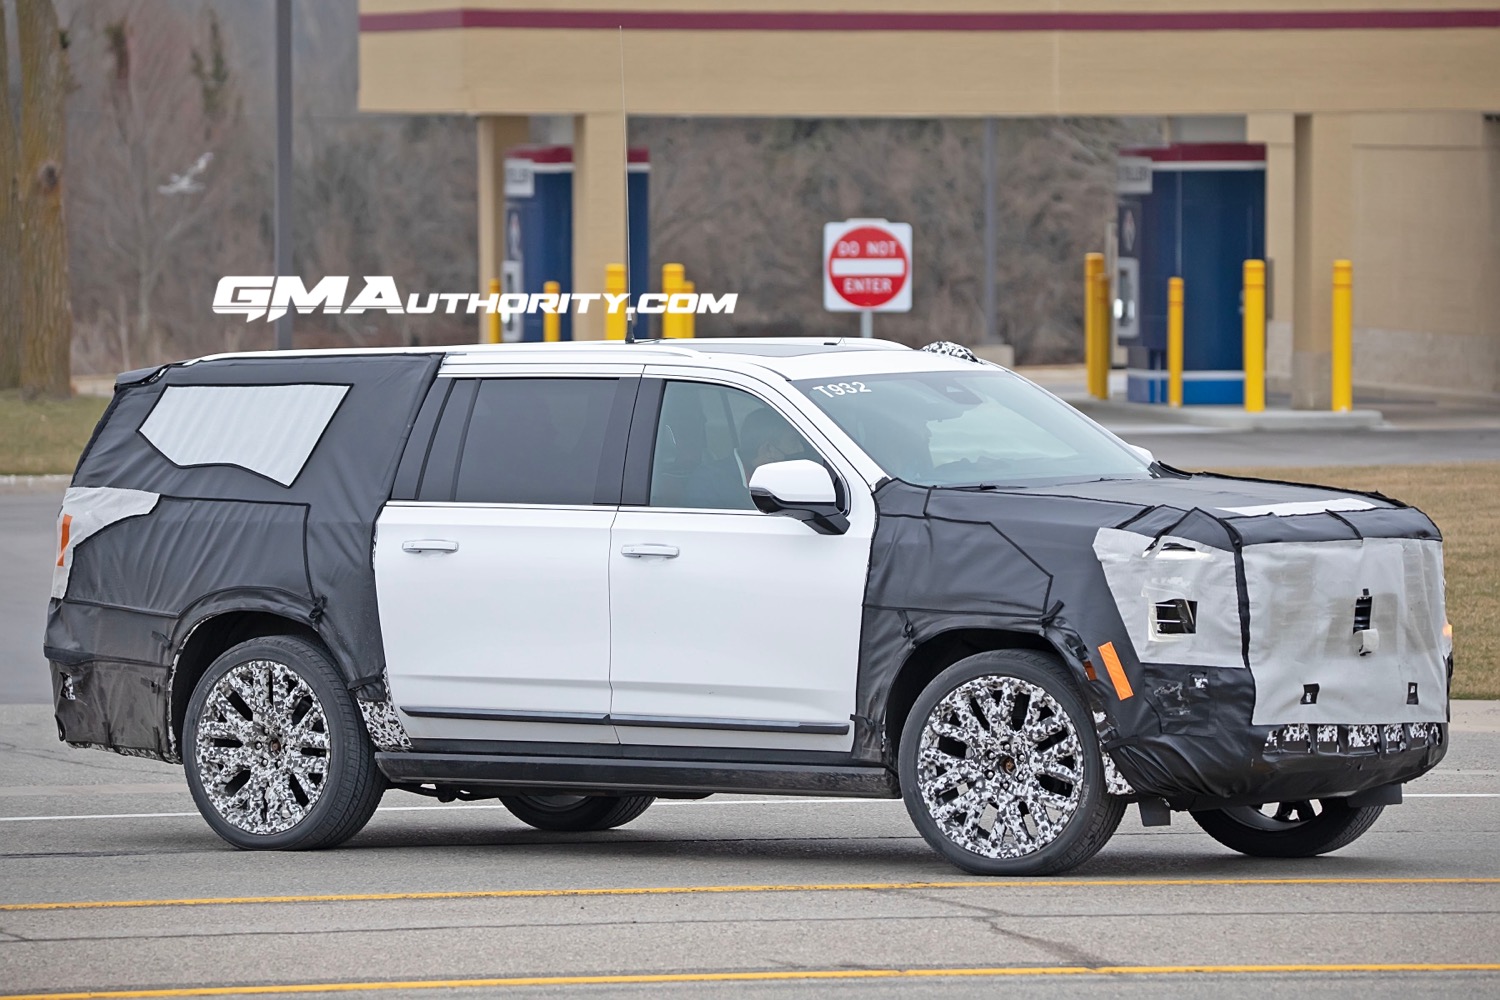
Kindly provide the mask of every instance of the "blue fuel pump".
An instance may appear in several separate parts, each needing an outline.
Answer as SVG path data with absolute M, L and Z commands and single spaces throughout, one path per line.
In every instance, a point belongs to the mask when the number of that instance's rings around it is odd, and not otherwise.
M 562 292 L 603 292 L 604 274 L 581 276 L 577 283 L 572 272 L 572 223 L 573 149 L 569 146 L 527 146 L 510 150 L 505 159 L 506 258 L 502 263 L 501 283 L 503 293 L 541 294 L 546 281 L 558 281 Z M 644 148 L 630 148 L 627 154 L 629 289 L 633 301 L 649 290 L 649 156 Z M 501 333 L 504 342 L 543 341 L 543 315 L 512 314 Z M 572 340 L 572 314 L 561 315 L 561 339 Z
M 1206 143 L 1120 149 L 1117 221 L 1117 258 L 1112 280 L 1115 342 L 1127 348 L 1127 399 L 1136 402 L 1167 402 L 1167 303 L 1169 278 L 1180 275 L 1185 283 L 1183 403 L 1188 404 L 1239 404 L 1243 403 L 1242 261 L 1265 256 L 1265 146 L 1257 144 Z

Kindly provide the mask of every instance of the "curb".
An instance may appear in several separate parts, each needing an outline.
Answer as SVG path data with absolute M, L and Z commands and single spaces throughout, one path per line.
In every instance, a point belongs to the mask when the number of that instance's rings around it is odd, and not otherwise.
M 25 490 L 66 488 L 71 482 L 72 478 L 71 474 L 43 474 L 37 475 L 15 474 L 0 474 L 0 491 L 17 492 Z
M 1085 399 L 1069 401 L 1077 408 L 1097 420 L 1128 418 L 1239 430 L 1312 431 L 1367 429 L 1382 426 L 1385 422 L 1381 410 L 1359 409 L 1344 412 L 1276 409 L 1253 413 L 1234 407 L 1196 406 L 1172 407 L 1156 404 Z

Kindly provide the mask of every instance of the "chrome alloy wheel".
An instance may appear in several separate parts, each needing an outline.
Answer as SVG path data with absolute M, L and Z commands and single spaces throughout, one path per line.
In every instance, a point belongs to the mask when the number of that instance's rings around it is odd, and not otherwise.
M 1084 749 L 1073 723 L 1060 704 L 1043 688 L 1014 676 L 990 675 L 968 680 L 943 697 L 929 715 L 922 730 L 917 766 L 921 797 L 932 820 L 953 844 L 982 857 L 1013 860 L 1034 853 L 1057 840 L 1079 809 L 1084 787 Z
M 328 780 L 331 746 L 325 709 L 307 682 L 287 665 L 269 660 L 250 660 L 226 672 L 209 690 L 197 727 L 194 758 L 211 806 L 227 822 L 247 833 L 265 835 L 281 833 L 299 824 L 316 804 Z

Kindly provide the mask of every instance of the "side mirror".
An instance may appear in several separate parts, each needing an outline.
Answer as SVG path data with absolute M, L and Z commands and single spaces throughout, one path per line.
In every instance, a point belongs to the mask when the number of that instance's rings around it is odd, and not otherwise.
M 765 464 L 756 469 L 750 478 L 749 491 L 755 506 L 764 513 L 785 515 L 805 522 L 817 532 L 825 534 L 841 534 L 848 530 L 848 520 L 840 505 L 837 488 L 828 470 L 817 462 L 803 459 Z

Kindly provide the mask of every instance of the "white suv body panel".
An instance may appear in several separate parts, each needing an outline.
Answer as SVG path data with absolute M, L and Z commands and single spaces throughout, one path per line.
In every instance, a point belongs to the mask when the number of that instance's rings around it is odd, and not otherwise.
M 469 710 L 498 713 L 586 714 L 601 717 L 609 712 L 609 543 L 615 508 L 413 503 L 389 503 L 376 524 L 375 567 L 389 686 L 403 725 L 413 738 L 615 742 L 611 728 L 603 725 L 455 719 L 414 716 L 407 709 Z M 456 542 L 456 551 L 405 552 L 404 544 L 431 540 Z
M 376 524 L 375 565 L 388 683 L 402 724 L 412 738 L 616 743 L 613 728 L 600 722 L 528 721 L 492 718 L 496 715 L 583 716 L 601 720 L 608 714 L 610 644 L 609 577 L 610 534 L 616 507 L 400 501 L 387 504 Z M 535 356 L 513 364 L 467 364 L 449 357 L 438 377 L 517 377 L 638 376 L 644 365 L 605 361 L 562 363 L 557 357 Z M 428 539 L 458 543 L 455 551 L 408 552 L 403 546 Z M 484 713 L 492 717 L 469 719 L 411 714 L 407 709 Z
M 849 751 L 851 744 L 862 605 L 875 517 L 870 488 L 883 474 L 843 433 L 757 356 L 701 353 L 637 345 L 627 348 L 450 353 L 439 376 L 469 378 L 615 376 L 710 382 L 749 391 L 780 411 L 836 468 L 849 498 L 850 529 L 842 535 L 820 535 L 793 519 L 749 511 L 682 510 L 673 508 L 397 502 L 387 504 L 377 524 L 375 564 L 391 700 L 411 738 Z M 879 358 L 875 370 L 900 370 L 913 351 L 840 352 L 841 360 Z M 433 540 L 457 542 L 457 551 L 407 552 L 403 544 Z M 622 549 L 644 547 L 677 551 L 674 557 L 625 556 Z M 618 726 L 599 724 L 605 715 L 630 720 Z M 647 363 L 622 364 L 621 349 Z M 494 716 L 553 716 L 543 722 Z M 453 718 L 464 711 L 487 717 Z
M 761 729 L 617 726 L 619 740 L 626 744 L 770 748 L 847 751 L 851 748 L 862 606 L 874 520 L 874 502 L 859 474 L 807 415 L 771 385 L 743 373 L 714 368 L 650 365 L 645 376 L 731 386 L 754 394 L 780 411 L 836 469 L 850 498 L 849 531 L 839 535 L 819 535 L 799 521 L 753 511 L 622 506 L 614 522 L 610 572 L 612 717 L 667 717 L 723 725 L 738 721 Z M 677 555 L 630 557 L 623 549 L 656 545 Z

